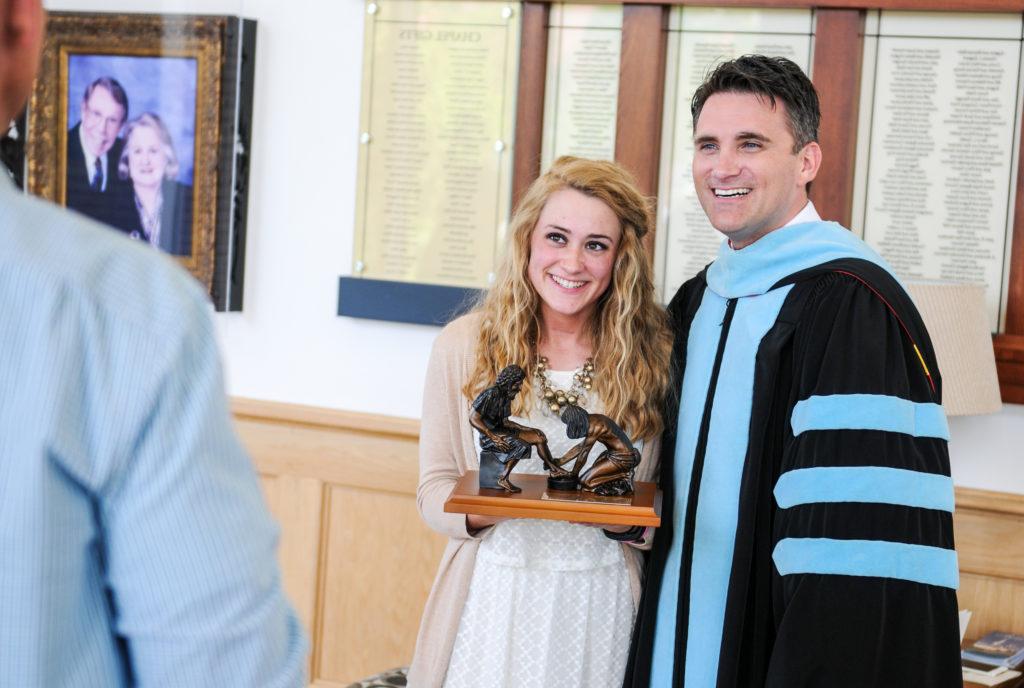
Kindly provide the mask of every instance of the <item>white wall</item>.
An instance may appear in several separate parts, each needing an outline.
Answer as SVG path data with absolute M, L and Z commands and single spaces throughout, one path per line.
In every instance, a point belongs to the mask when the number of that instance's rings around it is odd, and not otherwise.
M 239 14 L 259 21 L 244 313 L 216 315 L 227 369 L 229 391 L 232 395 L 415 418 L 420 414 L 422 379 L 435 328 L 336 317 L 338 276 L 349 273 L 352 249 L 359 90 L 362 50 L 363 2 L 356 0 L 48 0 L 47 9 Z M 997 416 L 951 419 L 953 475 L 957 485 L 1023 493 L 1024 406 L 1008 406 Z
M 1005 404 L 1001 413 L 986 416 L 956 417 L 950 419 L 950 453 L 954 483 L 962 486 L 1024 494 L 1024 405 Z

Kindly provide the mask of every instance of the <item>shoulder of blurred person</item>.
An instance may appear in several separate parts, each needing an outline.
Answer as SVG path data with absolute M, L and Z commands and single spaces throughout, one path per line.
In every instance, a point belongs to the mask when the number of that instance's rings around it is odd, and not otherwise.
M 208 297 L 198 283 L 169 258 L 106 227 L 19 192 L 4 179 L 0 183 L 0 298 L 5 308 L 0 337 L 0 495 L 10 525 L 0 540 L 0 581 L 19 592 L 16 603 L 0 605 L 0 644 L 8 651 L 0 668 L 0 685 L 120 685 L 127 666 L 133 681 L 150 685 L 302 685 L 305 662 L 305 637 L 283 594 L 275 557 L 278 529 L 266 509 L 253 466 L 232 431 Z M 59 566 L 59 580 L 30 573 Z M 39 642 L 44 637 L 68 637 L 65 647 Z
M 63 294 L 66 300 L 71 294 L 88 302 L 95 314 L 132 327 L 140 336 L 150 335 L 165 341 L 169 331 L 181 331 L 196 323 L 185 317 L 189 312 L 205 321 L 209 310 L 208 299 L 200 284 L 172 262 L 90 220 L 66 212 L 53 204 L 20 193 L 4 180 L 0 193 L 4 198 L 0 221 L 7 249 L 0 257 L 0 270 L 18 272 L 23 279 L 34 282 L 38 304 L 49 295 Z M 152 358 L 158 358 L 160 348 L 174 345 L 168 342 L 154 350 Z

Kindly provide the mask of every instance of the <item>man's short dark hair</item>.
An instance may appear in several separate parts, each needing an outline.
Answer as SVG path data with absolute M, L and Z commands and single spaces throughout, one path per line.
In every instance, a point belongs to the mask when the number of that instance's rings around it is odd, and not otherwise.
M 83 103 L 87 103 L 96 87 L 103 87 L 108 91 L 115 102 L 122 106 L 124 113 L 123 121 L 127 121 L 129 112 L 128 96 L 120 83 L 112 77 L 103 76 L 97 79 L 92 82 L 86 87 L 83 99 Z
M 745 55 L 736 59 L 719 64 L 696 91 L 691 102 L 691 112 L 695 129 L 704 104 L 713 94 L 725 92 L 753 94 L 768 101 L 774 109 L 778 100 L 785 105 L 790 131 L 794 139 L 794 153 L 798 152 L 809 143 L 817 141 L 820 121 L 820 109 L 818 95 L 810 80 L 797 64 L 784 57 L 770 57 L 762 55 Z

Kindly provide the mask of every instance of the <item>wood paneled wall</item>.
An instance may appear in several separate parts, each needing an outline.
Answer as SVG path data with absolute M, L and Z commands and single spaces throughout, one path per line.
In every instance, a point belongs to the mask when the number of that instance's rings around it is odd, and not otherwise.
M 339 687 L 389 668 L 407 665 L 412 656 L 419 620 L 445 541 L 423 525 L 416 510 L 418 421 L 259 401 L 237 399 L 232 402 L 238 430 L 259 471 L 270 508 L 282 525 L 279 555 L 286 588 L 313 641 L 309 672 L 314 686 Z M 975 638 L 993 629 L 1024 633 L 1024 496 L 959 488 L 954 523 L 961 570 L 960 606 L 974 611 L 968 635 Z
M 1024 633 L 1024 496 L 997 492 L 958 488 L 956 496 L 956 512 L 954 516 L 955 535 L 961 574 L 959 597 L 960 609 L 971 609 L 973 613 L 967 635 L 972 638 L 977 638 L 991 631 L 1002 630 Z
M 647 5 L 626 5 L 623 9 L 623 19 L 615 150 L 615 159 L 634 174 L 640 191 L 651 198 L 657 196 L 668 36 L 667 31 L 669 12 L 669 6 Z M 653 237 L 648 237 L 648 245 L 653 255 Z
M 315 686 L 341 686 L 389 668 L 409 664 L 419 621 L 446 539 L 424 526 L 416 511 L 418 421 L 331 411 L 317 408 L 235 399 L 233 405 L 237 428 L 260 473 L 269 507 L 281 524 L 279 555 L 285 587 L 312 640 L 309 675 Z
M 837 221 L 847 227 L 851 225 L 856 157 L 861 70 L 864 38 L 865 13 L 854 9 L 821 9 L 816 11 L 816 28 L 814 42 L 814 62 L 811 73 L 820 97 L 821 121 L 819 140 L 823 153 L 822 166 L 812 186 L 810 195 L 821 217 Z

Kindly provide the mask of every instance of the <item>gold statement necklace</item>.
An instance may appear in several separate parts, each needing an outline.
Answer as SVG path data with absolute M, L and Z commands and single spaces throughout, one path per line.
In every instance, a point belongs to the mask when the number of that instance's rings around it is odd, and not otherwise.
M 538 395 L 549 411 L 557 417 L 566 405 L 581 405 L 586 402 L 585 394 L 592 389 L 594 370 L 593 357 L 588 357 L 581 367 L 574 372 L 572 384 L 568 390 L 555 388 L 548 376 L 548 358 L 540 356 L 534 368 L 534 374 L 538 383 Z

